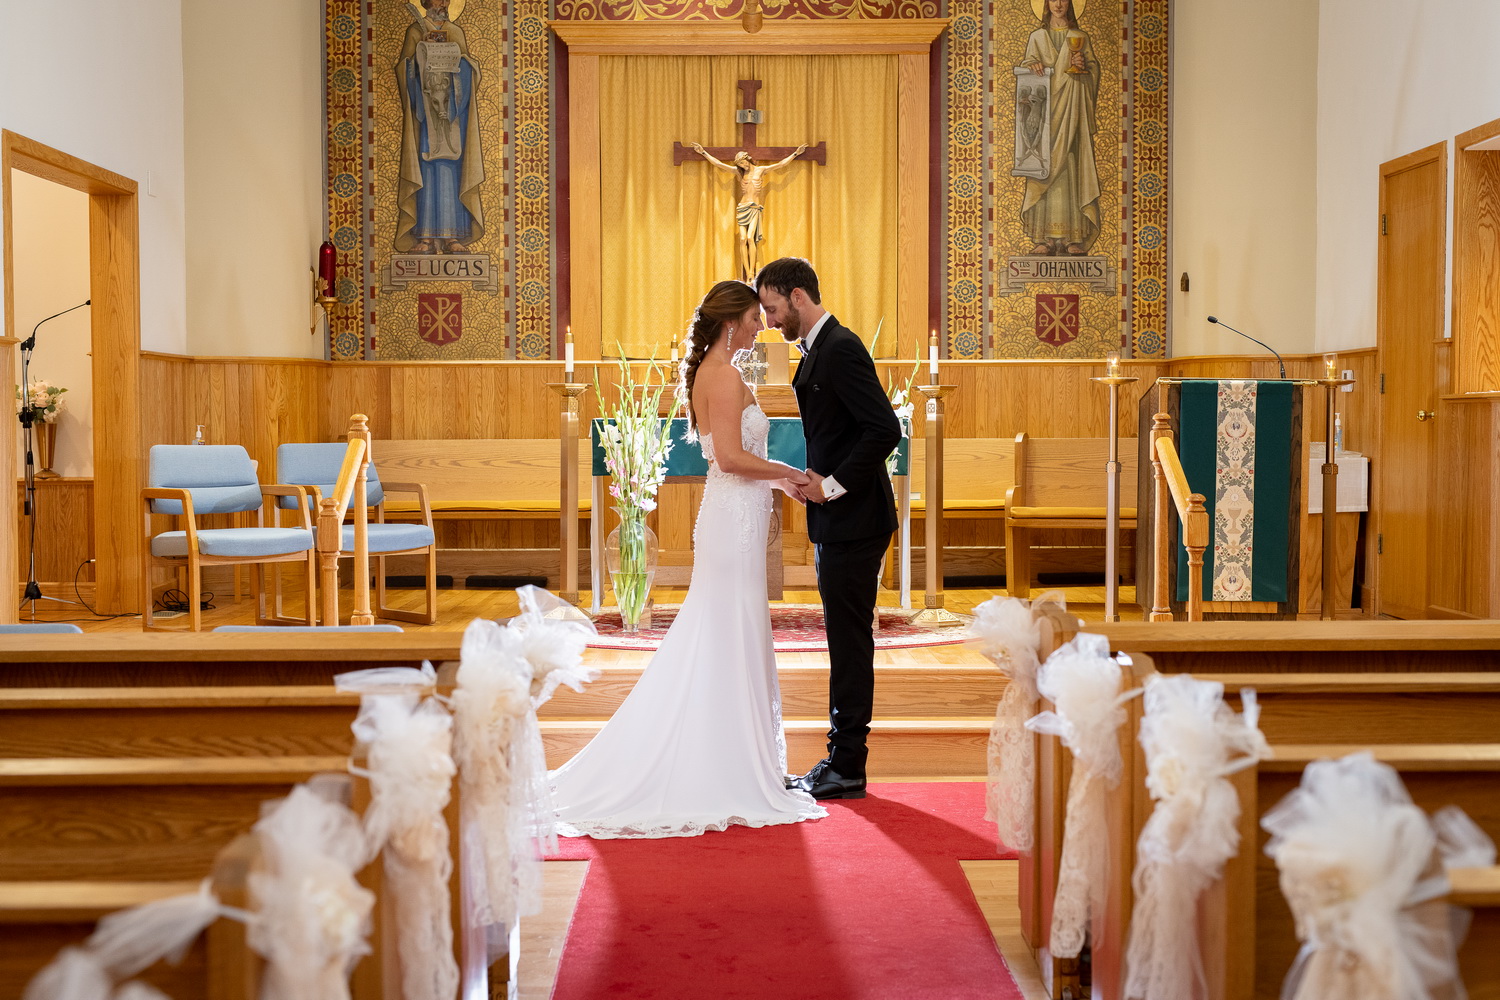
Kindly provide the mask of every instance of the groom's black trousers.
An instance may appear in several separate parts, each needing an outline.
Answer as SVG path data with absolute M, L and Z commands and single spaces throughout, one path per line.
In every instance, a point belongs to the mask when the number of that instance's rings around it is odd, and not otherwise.
M 877 597 L 881 560 L 891 540 L 890 532 L 868 538 L 816 544 L 815 567 L 825 615 L 825 626 L 830 658 L 830 725 L 828 748 L 833 770 L 846 779 L 866 776 L 867 742 L 873 710 L 874 677 L 873 666 L 874 641 L 872 623 Z

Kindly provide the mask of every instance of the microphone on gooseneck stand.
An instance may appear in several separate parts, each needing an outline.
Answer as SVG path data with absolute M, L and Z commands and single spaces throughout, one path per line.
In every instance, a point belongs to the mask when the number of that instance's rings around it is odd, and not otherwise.
M 1277 358 L 1280 371 L 1280 378 L 1285 380 L 1286 376 L 1284 363 L 1279 353 L 1273 348 L 1263 342 L 1221 322 L 1217 317 L 1210 315 L 1206 320 L 1212 324 L 1221 325 L 1235 333 L 1255 343 L 1269 351 Z

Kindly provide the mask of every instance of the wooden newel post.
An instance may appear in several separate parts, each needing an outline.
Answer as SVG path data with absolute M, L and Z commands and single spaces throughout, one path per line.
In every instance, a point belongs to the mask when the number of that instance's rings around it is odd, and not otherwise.
M 943 473 L 944 398 L 956 390 L 956 385 L 917 385 L 913 388 L 925 397 L 924 437 L 926 450 L 925 471 L 924 608 L 913 617 L 913 623 L 931 626 L 948 626 L 962 624 L 963 620 L 944 609 L 943 576 L 944 514 Z
M 1203 621 L 1202 572 L 1204 556 L 1208 543 L 1208 525 L 1205 498 L 1202 494 L 1189 494 L 1187 514 L 1181 519 L 1189 573 L 1189 591 L 1187 605 L 1187 621 Z
M 581 416 L 581 396 L 591 387 L 584 383 L 563 382 L 546 384 L 562 397 L 559 428 L 560 446 L 560 597 L 575 608 L 579 601 L 579 511 L 580 485 L 578 472 Z M 596 506 L 591 513 L 592 518 L 601 518 L 602 513 Z
M 1174 556 L 1170 542 L 1169 520 L 1171 502 L 1165 473 L 1156 446 L 1159 439 L 1171 439 L 1170 418 L 1166 412 L 1154 413 L 1151 435 L 1151 450 L 1153 489 L 1153 548 L 1153 605 L 1149 615 L 1149 621 L 1172 621 L 1169 584 L 1170 561 Z
M 319 595 L 321 599 L 321 621 L 324 626 L 333 626 L 339 624 L 338 609 L 338 567 L 342 537 L 342 519 L 338 511 L 338 503 L 333 497 L 324 497 L 320 502 L 316 527 L 316 544 L 319 566 Z
M 354 487 L 350 501 L 354 509 L 354 607 L 351 613 L 350 625 L 371 625 L 376 622 L 370 606 L 370 567 L 368 537 L 368 491 L 367 486 L 371 438 L 367 415 L 357 413 L 351 416 L 347 439 L 351 442 L 362 441 L 364 445 L 354 478 Z

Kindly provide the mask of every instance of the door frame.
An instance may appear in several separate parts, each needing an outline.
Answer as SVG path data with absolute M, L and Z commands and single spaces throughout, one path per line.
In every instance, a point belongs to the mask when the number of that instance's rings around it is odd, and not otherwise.
M 1439 175 L 1439 196 L 1438 215 L 1445 237 L 1439 241 L 1442 273 L 1433 319 L 1437 335 L 1433 342 L 1435 376 L 1441 377 L 1441 367 L 1437 352 L 1447 342 L 1443 335 L 1447 304 L 1447 280 L 1448 174 L 1448 142 L 1442 141 L 1380 164 L 1377 232 L 1388 211 L 1387 182 L 1391 177 L 1436 162 Z M 1366 565 L 1374 569 L 1367 575 L 1370 581 L 1367 607 L 1377 616 L 1383 612 L 1380 589 L 1381 571 L 1378 542 L 1383 534 L 1384 503 L 1383 488 L 1384 462 L 1373 478 L 1371 504 L 1373 528 L 1366 539 Z M 1388 244 L 1382 235 L 1378 239 L 1376 362 L 1379 378 L 1383 378 L 1387 369 L 1386 356 L 1388 314 L 1386 296 L 1389 263 Z M 1376 454 L 1383 458 L 1387 453 L 1385 438 L 1386 405 L 1383 400 L 1377 408 Z M 1424 614 L 1429 603 L 1431 582 L 1427 579 L 1428 593 L 1419 605 Z M 1434 385 L 1434 396 L 1441 394 L 1442 386 Z
M 0 339 L 4 372 L 14 384 L 18 334 L 15 324 L 12 168 L 89 195 L 89 247 L 91 350 L 93 359 L 95 610 L 103 615 L 139 611 L 142 523 L 139 510 L 142 469 L 142 434 L 139 396 L 140 310 L 138 192 L 136 181 L 8 130 L 0 130 L 0 212 L 3 216 L 4 335 Z M 15 526 L 19 515 L 16 490 L 7 484 L 0 499 L 0 623 L 16 622 L 19 611 Z M 0 433 L 0 467 L 9 481 L 16 462 L 14 433 Z

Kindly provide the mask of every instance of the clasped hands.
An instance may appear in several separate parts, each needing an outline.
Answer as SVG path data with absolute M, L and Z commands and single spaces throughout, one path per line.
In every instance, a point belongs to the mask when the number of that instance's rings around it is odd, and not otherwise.
M 801 473 L 794 473 L 786 477 L 782 482 L 782 487 L 787 496 L 803 504 L 810 502 L 820 504 L 826 502 L 823 487 L 824 477 L 809 469 Z

